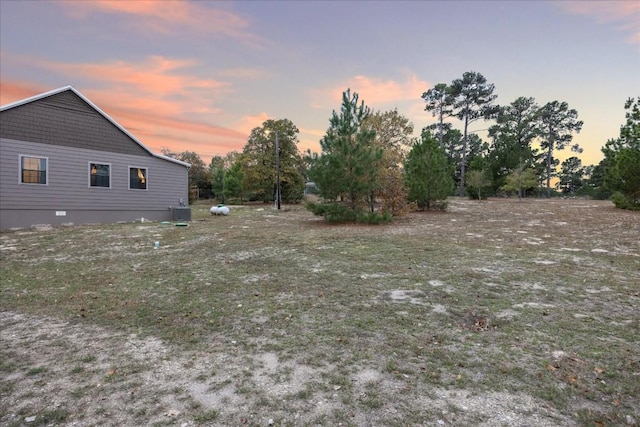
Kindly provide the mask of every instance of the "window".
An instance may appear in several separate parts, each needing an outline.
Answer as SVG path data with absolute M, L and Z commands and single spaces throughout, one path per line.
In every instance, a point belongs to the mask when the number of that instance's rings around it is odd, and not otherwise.
M 130 167 L 129 180 L 130 181 L 129 188 L 132 189 L 138 189 L 147 190 L 147 169 L 145 168 Z
M 89 183 L 90 187 L 103 187 L 110 188 L 110 164 L 89 163 Z
M 20 182 L 28 184 L 47 184 L 47 158 L 27 156 L 20 156 Z

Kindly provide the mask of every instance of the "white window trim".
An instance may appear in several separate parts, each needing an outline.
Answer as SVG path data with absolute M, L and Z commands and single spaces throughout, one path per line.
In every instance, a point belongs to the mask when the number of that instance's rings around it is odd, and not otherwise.
M 49 177 L 50 167 L 49 158 L 45 156 L 38 155 L 24 154 L 19 154 L 18 163 L 18 181 L 19 185 L 26 185 L 45 186 L 49 186 Z M 35 183 L 22 182 L 22 171 L 23 173 L 22 164 L 23 164 L 22 159 L 26 157 L 31 158 L 45 159 L 46 163 L 46 180 L 45 184 Z
M 149 189 L 149 169 L 148 167 L 138 166 L 133 166 L 129 165 L 127 169 L 127 185 L 129 190 L 132 191 L 148 191 Z M 131 169 L 141 169 L 145 170 L 145 173 L 146 185 L 145 189 L 131 188 L 130 183 L 130 173 Z
M 93 161 L 89 161 L 88 164 L 88 187 L 94 189 L 92 188 L 111 189 L 112 187 L 112 181 L 113 169 L 111 164 L 106 162 Z M 109 185 L 108 187 L 96 186 L 92 186 L 91 183 L 91 164 L 105 165 L 109 166 Z

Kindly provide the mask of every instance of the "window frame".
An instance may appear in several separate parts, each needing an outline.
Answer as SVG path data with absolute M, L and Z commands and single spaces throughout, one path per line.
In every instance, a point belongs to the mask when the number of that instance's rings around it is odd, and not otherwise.
M 112 179 L 111 181 L 112 173 L 112 165 L 109 163 L 93 161 L 88 161 L 88 188 L 101 188 L 108 189 L 112 188 Z M 109 170 L 108 179 L 108 186 L 92 185 L 92 175 L 91 171 L 92 169 L 92 165 L 104 166 L 108 166 Z
M 128 168 L 128 188 L 129 190 L 140 191 L 148 191 L 149 185 L 149 169 L 148 167 L 136 166 L 131 166 L 131 164 Z M 132 187 L 131 184 L 131 172 L 133 169 L 144 170 L 145 187 L 144 188 Z
M 49 186 L 49 172 L 50 168 L 49 159 L 47 156 L 42 156 L 26 154 L 19 154 L 18 165 L 18 183 L 21 185 L 42 185 Z M 43 172 L 39 170 L 27 169 L 23 169 L 23 159 L 26 158 L 37 159 L 45 161 L 45 167 L 44 171 L 45 181 L 44 183 L 40 182 L 27 182 L 23 181 L 24 173 L 25 170 L 30 171 L 37 171 L 41 173 Z

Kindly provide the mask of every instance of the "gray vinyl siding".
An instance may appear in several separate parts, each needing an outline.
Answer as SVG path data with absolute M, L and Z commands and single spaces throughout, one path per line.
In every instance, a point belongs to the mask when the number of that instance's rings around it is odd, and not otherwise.
M 142 217 L 153 220 L 171 220 L 171 207 L 178 207 L 181 201 L 188 204 L 188 169 L 183 165 L 149 155 L 142 156 L 65 146 L 0 138 L 0 229 L 46 224 L 57 225 L 70 223 L 79 224 L 138 220 Z M 47 157 L 47 185 L 20 184 L 20 155 Z M 111 188 L 89 187 L 88 162 L 111 164 Z M 147 190 L 129 190 L 129 167 L 147 168 Z M 136 145 L 129 138 L 128 145 Z M 66 212 L 63 217 L 55 213 Z
M 32 102 L 2 111 L 0 123 L 0 138 L 31 141 L 46 144 L 104 151 L 150 157 L 154 156 L 135 142 L 124 132 L 72 91 L 68 90 Z

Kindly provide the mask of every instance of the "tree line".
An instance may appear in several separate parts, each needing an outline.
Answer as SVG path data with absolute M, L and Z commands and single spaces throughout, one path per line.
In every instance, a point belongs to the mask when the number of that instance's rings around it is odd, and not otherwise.
M 439 83 L 422 94 L 426 111 L 431 113 L 437 122 L 424 128 L 418 138 L 413 138 L 414 125 L 398 111 L 373 111 L 348 89 L 343 94 L 340 108 L 332 112 L 327 131 L 320 141 L 321 153 L 298 151 L 298 128 L 289 119 L 269 120 L 252 130 L 242 151 L 213 157 L 208 167 L 194 152 L 173 153 L 163 149 L 163 154 L 191 163 L 189 174 L 191 198 L 217 198 L 222 204 L 232 199 L 241 203 L 248 201 L 274 202 L 278 194 L 284 203 L 299 203 L 306 190 L 317 193 L 321 202 L 309 203 L 307 208 L 331 221 L 351 221 L 380 222 L 413 209 L 445 209 L 447 197 L 455 194 L 479 199 L 499 195 L 550 197 L 557 194 L 598 198 L 611 198 L 617 207 L 640 210 L 640 98 L 629 98 L 624 104 L 626 122 L 622 125 L 619 136 L 606 142 L 602 149 L 605 158 L 597 165 L 583 166 L 579 156 L 583 149 L 571 141 L 583 126 L 577 111 L 564 102 L 552 101 L 540 106 L 533 97 L 519 97 L 508 105 L 497 105 L 494 86 L 482 74 L 472 71 L 449 83 Z M 476 121 L 487 121 L 487 142 L 469 128 Z M 560 163 L 555 155 L 567 147 L 575 154 Z M 461 130 L 452 127 L 456 118 L 461 124 Z

